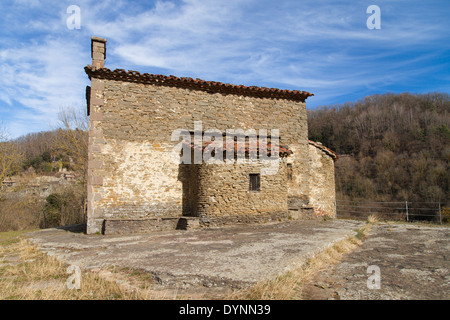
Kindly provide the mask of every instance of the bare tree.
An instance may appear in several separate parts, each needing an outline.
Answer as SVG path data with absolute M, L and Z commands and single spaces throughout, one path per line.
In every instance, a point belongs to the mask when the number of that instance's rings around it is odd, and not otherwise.
M 83 175 L 82 176 L 83 182 L 85 182 L 87 170 L 88 152 L 88 143 L 89 119 L 86 113 L 74 108 L 66 108 L 59 111 L 59 119 L 61 126 L 58 130 L 57 139 L 57 144 L 58 148 L 65 152 L 73 161 L 73 169 Z
M 23 159 L 23 154 L 19 150 L 17 143 L 11 140 L 4 127 L 0 124 L 0 187 L 5 179 L 5 178 L 13 174 L 17 171 L 21 164 Z

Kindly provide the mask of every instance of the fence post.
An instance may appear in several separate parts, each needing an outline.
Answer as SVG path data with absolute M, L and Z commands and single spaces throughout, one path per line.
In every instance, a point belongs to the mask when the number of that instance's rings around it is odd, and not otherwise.
M 408 204 L 406 200 L 405 202 L 406 212 L 406 216 L 407 222 L 409 222 L 408 211 Z
M 335 218 L 337 218 L 337 202 L 336 198 L 334 202 L 335 204 Z
M 442 224 L 441 208 L 441 206 L 440 201 L 439 203 L 439 212 L 440 220 L 440 224 Z

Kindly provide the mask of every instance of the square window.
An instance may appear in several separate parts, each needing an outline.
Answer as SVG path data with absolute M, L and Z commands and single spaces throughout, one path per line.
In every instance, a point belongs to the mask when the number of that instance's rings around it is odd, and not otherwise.
M 260 191 L 260 174 L 250 174 L 249 177 L 249 191 Z

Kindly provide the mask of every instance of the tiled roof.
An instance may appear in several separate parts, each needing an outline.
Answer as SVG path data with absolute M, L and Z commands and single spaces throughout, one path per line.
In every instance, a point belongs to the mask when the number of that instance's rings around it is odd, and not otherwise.
M 103 68 L 97 69 L 90 65 L 85 67 L 85 71 L 89 77 L 121 81 L 133 82 L 157 85 L 183 88 L 195 90 L 199 90 L 214 93 L 231 94 L 248 96 L 266 98 L 273 98 L 300 101 L 304 101 L 313 94 L 305 91 L 291 90 L 283 90 L 279 89 L 253 86 L 235 85 L 212 81 L 182 77 L 159 75 L 144 73 L 142 74 L 137 71 L 118 69 L 112 71 L 107 68 Z
M 314 146 L 320 149 L 324 152 L 330 156 L 335 160 L 339 158 L 339 157 L 335 152 L 328 148 L 322 145 L 321 143 L 308 140 L 309 144 Z
M 233 148 L 235 152 L 239 153 L 243 153 L 247 155 L 251 152 L 262 152 L 266 154 L 270 157 L 271 155 L 271 143 L 263 144 L 262 143 L 262 147 L 251 148 L 248 144 L 243 145 L 238 143 L 234 140 L 234 149 L 232 144 L 229 148 Z M 288 147 L 288 146 L 283 145 L 278 147 L 278 157 L 287 157 L 294 153 Z M 203 152 L 208 145 L 213 142 L 205 142 L 201 147 L 194 144 L 195 143 L 190 143 L 189 145 L 192 150 L 200 150 Z M 229 147 L 224 141 L 222 149 L 225 153 Z

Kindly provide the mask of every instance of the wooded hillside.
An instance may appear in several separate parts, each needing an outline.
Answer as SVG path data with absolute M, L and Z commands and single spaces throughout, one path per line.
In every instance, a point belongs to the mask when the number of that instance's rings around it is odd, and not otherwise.
M 399 201 L 446 202 L 450 201 L 449 193 L 450 175 L 450 95 L 443 93 L 415 94 L 403 93 L 405 94 L 387 94 L 370 96 L 353 103 L 323 107 L 308 111 L 309 139 L 321 142 L 339 154 L 340 158 L 336 162 L 336 182 L 337 198 L 346 200 Z
M 83 113 L 70 109 L 60 111 L 61 127 L 52 131 L 31 133 L 13 140 L 0 128 L 0 231 L 19 230 L 40 227 L 48 227 L 85 222 L 86 178 L 87 154 L 87 145 L 88 133 L 87 129 L 88 119 Z

